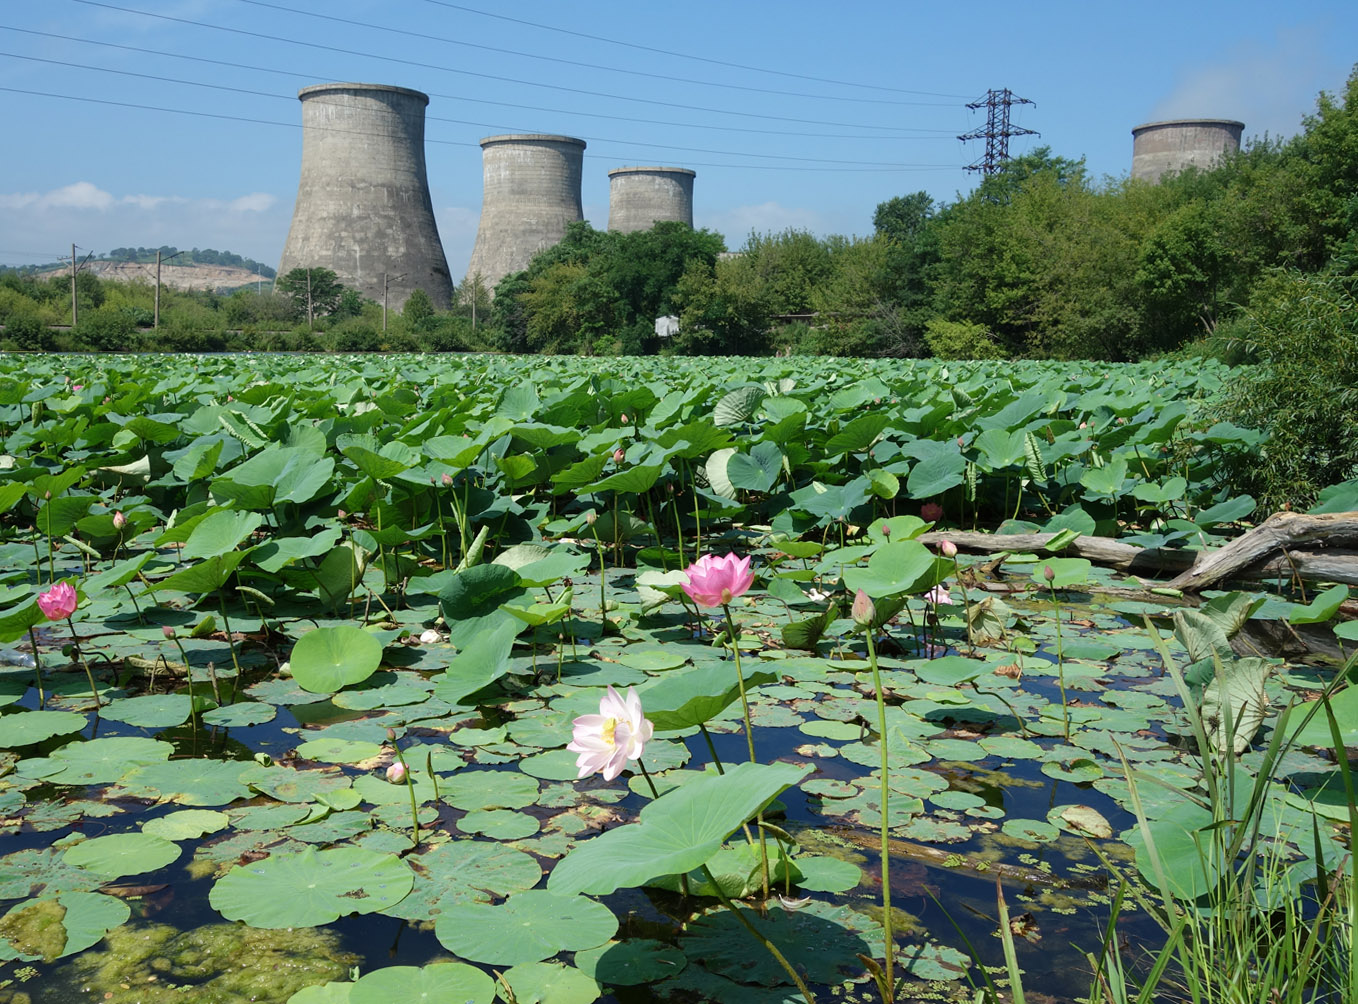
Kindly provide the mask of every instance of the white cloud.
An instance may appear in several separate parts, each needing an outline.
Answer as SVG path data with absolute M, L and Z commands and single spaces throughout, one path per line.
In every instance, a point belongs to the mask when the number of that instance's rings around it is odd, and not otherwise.
M 115 247 L 168 245 L 228 250 L 272 264 L 280 256 L 291 214 L 291 202 L 284 205 L 271 193 L 257 192 L 236 196 L 206 198 L 138 193 L 116 195 L 84 179 L 44 192 L 0 193 L 0 227 L 8 246 L 27 248 L 67 248 L 73 239 L 82 247 L 103 253 Z
M 1319 56 L 1326 48 L 1322 30 L 1317 24 L 1281 29 L 1267 44 L 1254 40 L 1239 44 L 1180 77 L 1173 90 L 1153 107 L 1148 120 L 1191 118 L 1234 118 L 1246 123 L 1245 136 L 1268 134 L 1286 137 L 1300 131 L 1302 116 L 1313 111 L 1319 91 L 1342 86 L 1346 66 L 1338 66 L 1338 73 Z

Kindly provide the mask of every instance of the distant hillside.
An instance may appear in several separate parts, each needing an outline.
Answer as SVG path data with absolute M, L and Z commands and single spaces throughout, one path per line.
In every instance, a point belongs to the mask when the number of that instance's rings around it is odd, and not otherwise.
M 156 247 L 123 247 L 89 258 L 82 268 L 104 279 L 119 281 L 154 280 L 157 252 L 162 256 L 161 279 L 164 285 L 184 290 L 229 290 L 255 283 L 272 281 L 276 274 L 275 268 L 232 252 L 195 248 L 181 251 L 173 246 Z M 46 278 L 69 271 L 69 261 L 14 267 L 0 265 L 0 273 L 14 272 Z
M 238 266 L 198 264 L 182 264 L 177 260 L 161 265 L 161 280 L 163 285 L 177 289 L 218 291 L 235 289 L 260 283 L 271 288 L 273 280 Z M 154 282 L 155 276 L 154 258 L 150 263 L 91 259 L 83 268 L 104 280 Z M 44 266 L 33 274 L 43 279 L 69 274 L 69 266 Z

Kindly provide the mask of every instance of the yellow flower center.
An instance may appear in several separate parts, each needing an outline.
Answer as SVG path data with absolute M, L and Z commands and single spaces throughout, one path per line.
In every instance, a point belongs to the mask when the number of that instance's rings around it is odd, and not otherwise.
M 608 745 L 616 745 L 614 735 L 618 720 L 615 718 L 608 718 L 603 723 L 601 729 L 601 737 Z

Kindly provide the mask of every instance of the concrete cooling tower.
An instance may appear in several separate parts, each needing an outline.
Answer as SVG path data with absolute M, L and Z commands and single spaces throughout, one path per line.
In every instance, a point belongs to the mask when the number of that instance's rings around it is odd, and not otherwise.
M 609 229 L 625 233 L 649 229 L 659 221 L 678 221 L 692 227 L 694 171 L 675 167 L 623 167 L 609 171 L 610 189 Z
M 1144 124 L 1133 129 L 1133 153 L 1132 178 L 1156 182 L 1165 174 L 1177 172 L 1189 166 L 1207 170 L 1215 165 L 1225 153 L 1238 151 L 1244 126 L 1240 121 L 1220 119 L 1198 119 L 1162 121 Z
M 428 186 L 424 150 L 424 118 L 428 95 L 403 87 L 358 83 L 331 83 L 303 88 L 298 95 L 303 111 L 303 144 L 300 180 L 294 214 L 279 267 L 280 276 L 297 267 L 323 267 L 334 271 L 344 285 L 358 290 L 364 296 L 382 303 L 385 283 L 387 303 L 397 310 L 417 287 L 425 290 L 437 308 L 446 308 L 451 302 L 452 282 L 434 218 Z
M 584 141 L 567 136 L 539 134 L 517 134 L 488 137 L 482 140 L 484 181 L 482 214 L 467 274 L 468 279 L 478 276 L 489 291 L 506 275 L 526 268 L 535 253 L 562 241 L 568 223 L 583 220 L 581 194 Z

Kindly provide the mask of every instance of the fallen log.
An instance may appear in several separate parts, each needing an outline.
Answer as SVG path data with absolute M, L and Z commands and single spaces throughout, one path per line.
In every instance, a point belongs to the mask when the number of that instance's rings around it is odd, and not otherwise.
M 1167 583 L 1149 583 L 1192 593 L 1230 579 L 1323 582 L 1358 585 L 1358 547 L 1329 546 L 1304 550 L 1291 550 L 1291 543 L 1358 543 L 1358 513 L 1330 514 L 1321 517 L 1281 512 L 1220 549 L 1208 552 L 1167 548 L 1145 549 L 1108 537 L 1080 536 L 1060 550 L 1059 554 L 1086 558 L 1095 563 L 1136 574 L 1173 573 L 1176 577 Z M 937 545 L 946 538 L 963 551 L 990 554 L 1005 552 L 1043 552 L 1055 533 L 1001 535 L 975 532 L 930 532 L 917 537 L 922 543 Z M 1296 527 L 1298 535 L 1287 533 L 1294 527 L 1270 525 L 1278 516 L 1329 521 L 1324 527 L 1308 524 Z
M 1193 566 L 1170 582 L 1170 587 L 1186 591 L 1197 591 L 1234 577 L 1262 563 L 1295 571 L 1298 577 L 1354 584 L 1356 578 L 1343 576 L 1358 571 L 1353 551 L 1336 551 L 1332 547 L 1358 543 L 1358 513 L 1351 512 L 1314 515 L 1279 511 L 1248 532 L 1215 551 L 1201 552 Z M 1325 545 L 1325 550 L 1308 552 L 1305 556 L 1289 553 L 1295 545 L 1318 543 Z

